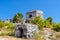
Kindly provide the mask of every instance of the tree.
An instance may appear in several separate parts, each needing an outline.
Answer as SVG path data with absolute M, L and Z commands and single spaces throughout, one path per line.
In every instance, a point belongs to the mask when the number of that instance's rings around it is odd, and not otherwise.
M 54 30 L 59 32 L 60 30 L 60 23 L 56 24 L 53 24 L 53 28 Z
M 36 16 L 32 22 L 34 24 L 38 25 L 39 29 L 41 29 L 42 31 L 43 27 L 43 20 L 44 19 L 40 18 L 40 16 L 37 17 Z
M 48 17 L 46 20 L 51 24 L 52 24 L 52 17 Z
M 44 27 L 52 28 L 52 24 L 53 22 L 51 17 L 49 17 L 45 20 L 44 21 Z
M 21 13 L 19 13 L 15 14 L 15 16 L 13 18 L 13 22 L 16 23 L 20 22 L 22 20 L 23 16 Z
M 49 21 L 45 20 L 44 23 L 44 27 L 51 28 L 52 28 L 52 26 Z

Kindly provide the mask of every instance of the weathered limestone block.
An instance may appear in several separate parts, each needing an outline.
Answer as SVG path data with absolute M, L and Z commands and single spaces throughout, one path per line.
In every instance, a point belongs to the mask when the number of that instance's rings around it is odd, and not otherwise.
M 20 37 L 31 38 L 33 37 L 34 33 L 38 33 L 38 29 L 39 30 L 37 25 L 32 24 L 28 24 L 24 23 L 26 24 L 17 24 L 15 28 L 15 35 L 16 37 Z

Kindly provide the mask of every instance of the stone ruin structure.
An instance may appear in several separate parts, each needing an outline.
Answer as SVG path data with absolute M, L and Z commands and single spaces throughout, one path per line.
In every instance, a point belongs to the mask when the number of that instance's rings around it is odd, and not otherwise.
M 33 24 L 28 24 L 31 23 L 33 19 L 37 16 L 41 16 L 39 17 L 43 18 L 43 11 L 39 10 L 34 10 L 30 12 L 27 12 L 26 15 L 26 21 L 27 19 L 29 23 L 24 23 L 24 22 L 23 20 L 23 24 L 18 24 L 17 22 L 15 29 L 15 36 L 18 37 L 24 37 L 29 38 L 33 38 L 34 33 L 38 33 L 38 29 L 39 30 L 37 25 Z
M 34 33 L 38 33 L 38 29 L 39 30 L 37 25 L 33 24 L 29 24 L 25 23 L 26 24 L 17 24 L 15 28 L 15 36 L 18 37 L 31 38 L 35 37 L 34 36 Z
M 32 10 L 34 11 L 27 12 L 26 15 L 26 20 L 29 22 L 31 22 L 35 17 L 40 16 L 40 18 L 44 19 L 43 16 L 43 11 L 39 10 Z

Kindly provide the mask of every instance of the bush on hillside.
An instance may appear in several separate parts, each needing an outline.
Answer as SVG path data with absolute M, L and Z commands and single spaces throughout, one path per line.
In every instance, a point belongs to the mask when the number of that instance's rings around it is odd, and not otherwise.
M 56 24 L 53 24 L 53 30 L 58 31 L 56 32 L 60 32 L 60 23 Z

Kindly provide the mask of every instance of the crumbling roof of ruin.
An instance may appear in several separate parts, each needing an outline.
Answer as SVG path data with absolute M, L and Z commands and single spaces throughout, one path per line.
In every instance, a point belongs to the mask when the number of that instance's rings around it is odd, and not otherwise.
M 26 13 L 28 14 L 34 12 L 39 12 L 43 14 L 43 11 L 39 10 L 33 10 Z

